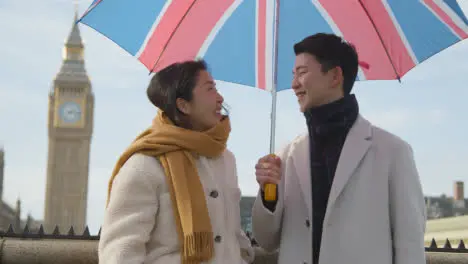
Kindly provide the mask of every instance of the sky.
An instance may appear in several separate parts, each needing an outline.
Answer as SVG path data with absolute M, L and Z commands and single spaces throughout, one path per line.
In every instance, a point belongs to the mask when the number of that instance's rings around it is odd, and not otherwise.
M 36 219 L 43 219 L 46 176 L 48 134 L 47 127 L 48 95 L 54 78 L 61 66 L 63 45 L 71 29 L 74 15 L 74 6 L 70 0 L 1 0 L 0 6 L 0 143 L 5 149 L 5 171 L 3 199 L 13 206 L 17 198 L 21 198 L 23 218 L 29 213 Z M 466 116 L 468 69 L 468 40 L 455 45 L 426 61 L 408 73 L 400 83 L 396 81 L 378 81 L 358 82 L 353 90 L 359 101 L 361 114 L 373 123 L 401 137 L 412 145 L 425 195 L 453 195 L 453 182 L 460 180 L 468 183 L 468 173 L 466 166 L 468 159 L 468 128 Z M 112 42 L 86 26 L 80 26 L 85 45 L 86 67 L 91 80 L 95 97 L 95 117 L 90 159 L 87 221 L 92 232 L 97 232 L 102 221 L 109 177 L 117 158 L 133 139 L 150 124 L 156 112 L 147 100 L 145 91 L 150 77 L 145 67 Z M 227 146 L 236 154 L 240 186 L 244 195 L 255 195 L 258 187 L 254 175 L 254 165 L 258 158 L 269 153 L 271 94 L 258 89 L 218 81 L 218 88 L 231 108 L 232 132 Z M 279 148 L 306 130 L 305 121 L 292 91 L 288 89 L 278 94 L 275 144 Z M 80 15 L 91 1 L 87 0 L 79 3 Z M 460 1 L 462 7 L 468 14 L 468 2 Z

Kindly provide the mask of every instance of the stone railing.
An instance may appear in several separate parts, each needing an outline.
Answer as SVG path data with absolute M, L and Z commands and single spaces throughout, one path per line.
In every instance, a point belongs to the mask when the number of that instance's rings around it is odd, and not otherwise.
M 0 264 L 41 264 L 45 263 L 50 264 L 98 264 L 97 247 L 99 236 L 90 236 L 88 229 L 81 235 L 75 235 L 72 228 L 67 234 L 60 234 L 57 229 L 51 234 L 44 234 L 42 227 L 38 233 L 30 233 L 26 228 L 25 232 L 20 233 L 16 233 L 10 228 L 6 233 L 0 233 Z M 434 242 L 426 249 L 427 263 L 434 264 L 464 264 L 468 263 L 468 252 L 462 240 L 456 249 L 447 242 L 441 249 Z M 275 252 L 270 254 L 255 246 L 256 252 L 256 256 L 254 264 L 277 264 Z

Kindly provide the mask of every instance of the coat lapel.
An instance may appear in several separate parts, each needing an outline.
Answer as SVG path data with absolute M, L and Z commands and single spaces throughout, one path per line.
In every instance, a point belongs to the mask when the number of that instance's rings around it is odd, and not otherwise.
M 371 133 L 372 131 L 370 123 L 359 115 L 355 123 L 349 132 L 342 149 L 329 197 L 324 223 L 326 222 L 337 199 L 343 190 L 350 177 L 356 169 L 371 145 Z
M 309 217 L 311 214 L 311 205 L 312 201 L 311 194 L 311 177 L 310 160 L 309 141 L 309 137 L 307 133 L 305 136 L 298 141 L 296 145 L 297 151 L 294 152 L 293 161 L 296 173 L 298 177 L 304 199 L 308 209 Z

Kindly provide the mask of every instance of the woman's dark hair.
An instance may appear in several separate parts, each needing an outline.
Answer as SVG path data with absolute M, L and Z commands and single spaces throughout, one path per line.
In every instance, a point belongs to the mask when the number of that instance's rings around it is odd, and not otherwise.
M 190 60 L 185 62 L 175 63 L 170 65 L 156 73 L 152 78 L 147 89 L 147 95 L 150 102 L 165 113 L 177 126 L 188 127 L 188 121 L 183 113 L 177 108 L 176 101 L 179 97 L 187 101 L 191 101 L 193 96 L 193 91 L 197 82 L 200 71 L 208 71 L 207 63 L 203 60 Z

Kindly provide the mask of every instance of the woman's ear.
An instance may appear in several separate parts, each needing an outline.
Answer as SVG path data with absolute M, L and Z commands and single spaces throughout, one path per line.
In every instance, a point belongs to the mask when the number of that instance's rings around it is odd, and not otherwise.
M 181 98 L 177 98 L 176 101 L 176 106 L 179 111 L 186 115 L 190 114 L 190 103 L 185 100 Z

